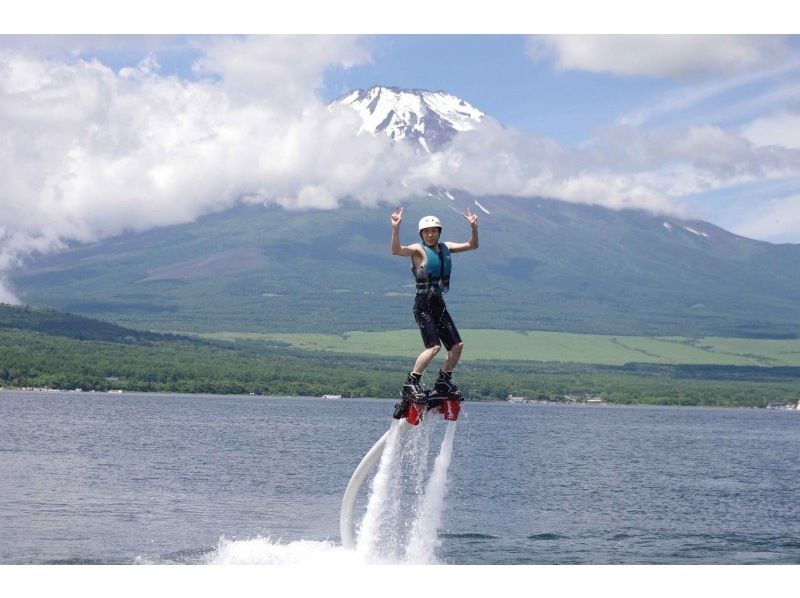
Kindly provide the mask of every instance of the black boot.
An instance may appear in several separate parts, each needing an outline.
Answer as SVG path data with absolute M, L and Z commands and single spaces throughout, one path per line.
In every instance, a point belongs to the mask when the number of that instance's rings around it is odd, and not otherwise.
M 421 382 L 421 375 L 412 372 L 408 376 L 404 384 L 401 398 L 401 402 L 396 404 L 394 409 L 393 416 L 394 419 L 402 419 L 406 414 L 410 402 L 423 403 L 426 401 L 426 396 L 425 391 L 422 387 Z
M 409 400 L 415 402 L 425 402 L 426 395 L 421 383 L 421 374 L 411 372 L 408 376 L 403 386 L 402 397 L 403 400 Z
M 397 420 L 401 419 L 406 416 L 407 411 L 410 401 L 405 399 L 395 405 L 392 417 Z
M 434 388 L 435 393 L 441 397 L 457 400 L 463 400 L 461 392 L 458 388 L 452 381 L 452 372 L 445 372 L 440 369 Z

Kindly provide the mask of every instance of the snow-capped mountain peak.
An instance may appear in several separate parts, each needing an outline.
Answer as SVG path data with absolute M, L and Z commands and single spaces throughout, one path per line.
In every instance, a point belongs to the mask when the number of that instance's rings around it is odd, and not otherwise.
M 359 113 L 363 121 L 361 132 L 368 132 L 374 134 L 384 133 L 396 140 L 404 139 L 418 144 L 427 151 L 435 151 L 447 143 L 459 132 L 476 128 L 485 117 L 484 113 L 458 97 L 441 91 L 406 90 L 390 87 L 376 86 L 365 90 L 356 90 L 339 98 L 336 102 L 351 107 Z

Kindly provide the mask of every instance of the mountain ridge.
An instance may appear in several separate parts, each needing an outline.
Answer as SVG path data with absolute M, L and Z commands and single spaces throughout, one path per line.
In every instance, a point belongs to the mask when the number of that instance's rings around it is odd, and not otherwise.
M 481 218 L 481 250 L 456 257 L 448 304 L 460 327 L 636 335 L 793 337 L 800 334 L 800 245 L 775 245 L 738 236 L 710 223 L 632 209 L 613 210 L 594 204 L 496 194 L 474 195 L 462 190 L 431 187 L 423 196 L 407 197 L 401 243 L 417 242 L 416 219 L 433 211 L 445 222 L 444 240 L 463 241 L 470 235 L 462 213 L 472 208 Z M 356 330 L 382 330 L 414 327 L 409 305 L 415 289 L 406 263 L 388 252 L 390 207 L 380 202 L 371 207 L 344 199 L 335 211 L 292 212 L 273 204 L 246 204 L 202 217 L 192 223 L 127 234 L 52 256 L 38 256 L 9 275 L 22 301 L 140 328 L 188 332 L 249 331 L 341 333 Z M 464 131 L 478 128 L 487 115 L 452 93 L 375 86 L 350 92 L 331 103 L 349 106 L 362 116 L 362 132 L 416 144 L 420 151 L 436 152 Z
M 416 242 L 416 219 L 433 212 L 444 221 L 444 240 L 466 241 L 470 229 L 460 213 L 479 202 L 489 213 L 480 212 L 480 250 L 455 256 L 448 305 L 460 327 L 644 335 L 791 338 L 800 333 L 800 246 L 771 244 L 740 237 L 707 222 L 551 200 L 498 196 L 473 196 L 460 190 L 407 200 L 400 242 Z M 11 278 L 24 301 L 135 327 L 172 331 L 266 331 L 342 333 L 353 330 L 387 330 L 414 326 L 410 305 L 414 290 L 407 260 L 389 254 L 389 206 L 366 207 L 347 201 L 333 214 L 326 211 L 292 212 L 273 205 L 242 205 L 189 224 L 122 236 L 54 256 L 38 258 Z

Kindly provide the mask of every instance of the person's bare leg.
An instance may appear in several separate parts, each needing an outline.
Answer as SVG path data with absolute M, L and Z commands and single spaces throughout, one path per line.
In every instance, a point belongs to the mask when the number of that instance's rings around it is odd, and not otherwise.
M 436 345 L 427 349 L 420 354 L 417 359 L 414 366 L 413 373 L 422 374 L 427 368 L 431 361 L 440 350 L 440 345 Z
M 443 371 L 447 373 L 451 373 L 457 365 L 460 359 L 463 347 L 463 342 L 458 342 L 448 351 L 444 366 Z

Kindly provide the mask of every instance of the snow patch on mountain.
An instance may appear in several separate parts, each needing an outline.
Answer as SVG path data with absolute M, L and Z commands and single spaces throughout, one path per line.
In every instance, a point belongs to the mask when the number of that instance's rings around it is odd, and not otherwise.
M 480 203 L 476 200 L 474 200 L 474 204 L 480 209 L 487 214 L 491 214 L 491 212 L 487 209 Z
M 682 227 L 689 232 L 695 235 L 707 238 L 709 237 L 709 235 L 701 231 L 699 231 L 690 227 L 686 226 Z
M 426 152 L 434 152 L 446 145 L 457 133 L 474 129 L 483 121 L 485 114 L 465 101 L 451 94 L 439 91 L 434 92 L 421 90 L 403 90 L 392 87 L 377 86 L 367 89 L 359 89 L 339 98 L 336 102 L 350 107 L 358 112 L 363 122 L 360 133 L 385 134 L 394 140 L 406 140 L 417 144 Z

